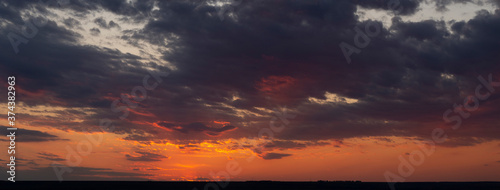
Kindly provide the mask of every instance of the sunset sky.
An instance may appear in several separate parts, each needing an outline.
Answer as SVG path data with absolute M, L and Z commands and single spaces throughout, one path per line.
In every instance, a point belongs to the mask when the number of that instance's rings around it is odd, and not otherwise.
M 192 1 L 116 0 L 110 1 L 62 0 L 41 4 L 36 1 L 0 0 L 0 71 L 3 114 L 7 108 L 7 76 L 16 76 L 16 121 L 17 133 L 16 164 L 17 180 L 157 180 L 192 181 L 221 180 L 232 163 L 242 170 L 229 178 L 236 181 L 259 180 L 304 181 L 337 180 L 386 181 L 387 171 L 401 176 L 398 168 L 403 160 L 412 160 L 423 147 L 436 148 L 415 166 L 412 174 L 402 177 L 407 181 L 500 181 L 500 85 L 494 86 L 500 77 L 500 0 L 332 0 L 270 0 L 242 1 L 196 0 Z M 8 121 L 5 114 L 0 120 L 0 127 L 2 131 L 0 157 L 3 180 L 7 178 Z M 437 142 L 432 138 L 436 131 L 444 131 L 445 142 Z M 342 43 L 358 50 L 345 58 Z M 16 46 L 12 42 L 14 35 L 25 40 Z M 478 93 L 491 95 L 474 102 Z M 56 170 L 67 169 L 59 179 Z M 360 40 L 360 36 L 368 37 L 369 41 Z M 397 11 L 388 4 L 396 3 Z

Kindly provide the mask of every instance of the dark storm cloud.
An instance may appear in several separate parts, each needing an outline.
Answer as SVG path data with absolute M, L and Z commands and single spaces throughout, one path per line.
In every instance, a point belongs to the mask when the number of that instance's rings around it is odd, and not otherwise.
M 37 3 L 34 1 L 26 1 L 8 0 L 4 0 L 2 4 L 0 4 L 0 18 L 2 18 L 14 23 L 15 24 L 23 24 L 24 22 L 19 11 L 20 10 L 38 8 L 45 8 L 42 6 L 37 6 Z
M 136 151 L 137 154 L 140 154 L 140 156 L 134 156 L 127 154 L 125 156 L 127 160 L 132 161 L 137 161 L 150 162 L 161 161 L 166 158 L 168 158 L 168 157 L 158 154 L 146 152 L 140 151 Z
M 324 8 L 319 4 L 313 4 L 303 9 L 298 2 L 292 2 L 282 5 L 277 2 L 267 2 L 263 4 L 245 4 L 238 8 L 244 15 L 256 15 L 256 18 L 244 17 L 238 22 L 230 21 L 222 22 L 216 17 L 206 17 L 206 12 L 213 12 L 213 9 L 203 8 L 194 11 L 195 5 L 178 2 L 160 3 L 161 8 L 167 10 L 161 19 L 149 23 L 142 33 L 132 33 L 126 38 L 144 38 L 153 43 L 158 44 L 163 41 L 161 37 L 168 38 L 170 34 L 181 35 L 179 41 L 169 42 L 169 47 L 173 48 L 173 53 L 164 57 L 180 69 L 166 82 L 173 86 L 166 87 L 170 92 L 165 99 L 172 100 L 171 106 L 163 108 L 170 110 L 175 119 L 182 119 L 186 117 L 206 117 L 206 108 L 197 104 L 190 103 L 201 97 L 203 101 L 213 105 L 222 112 L 231 112 L 231 109 L 216 106 L 221 102 L 243 109 L 251 109 L 255 106 L 266 107 L 273 102 L 266 99 L 260 92 L 255 90 L 255 83 L 271 75 L 279 76 L 284 74 L 299 73 L 293 68 L 289 68 L 287 62 L 297 57 L 297 61 L 302 61 L 300 55 L 326 53 L 325 50 L 336 47 L 334 40 L 315 38 L 314 28 L 326 23 L 326 13 L 334 13 L 337 7 L 332 6 Z M 343 18 L 337 23 L 343 25 L 354 22 L 353 12 L 334 15 Z M 307 96 L 308 89 L 297 89 L 289 95 L 298 100 Z M 301 27 L 302 18 L 317 26 Z M 233 102 L 228 100 L 234 95 L 240 95 L 241 99 Z M 282 11 L 270 10 L 272 6 L 284 6 Z M 264 60 L 267 55 L 281 58 L 273 60 Z M 304 81 L 308 78 L 298 78 L 299 84 L 305 86 Z M 322 36 L 330 35 L 335 31 L 323 31 Z M 297 14 L 302 10 L 315 15 Z M 189 86 L 189 89 L 174 87 L 183 85 Z M 282 25 L 273 22 L 282 20 L 286 23 Z M 319 42 L 325 47 L 313 45 Z M 211 111 L 217 117 L 221 114 Z
M 48 104 L 69 107 L 96 107 L 95 115 L 80 113 L 85 121 L 79 124 L 66 121 L 49 125 L 60 129 L 84 131 L 96 126 L 100 117 L 115 118 L 116 133 L 129 135 L 126 140 L 170 139 L 191 140 L 217 136 L 221 138 L 256 136 L 260 128 L 267 127 L 273 115 L 257 108 L 271 109 L 278 105 L 285 105 L 298 115 L 277 138 L 308 141 L 373 136 L 411 136 L 428 137 L 433 127 L 443 125 L 442 114 L 455 103 L 462 104 L 465 95 L 473 94 L 476 85 L 480 84 L 476 77 L 498 71 L 500 32 L 500 13 L 479 12 L 474 19 L 452 23 L 435 20 L 406 22 L 396 16 L 389 31 L 382 27 L 379 35 L 371 37 L 370 44 L 358 54 L 353 54 L 351 64 L 347 64 L 338 44 L 342 42 L 353 44 L 356 36 L 355 26 L 363 30 L 369 21 L 360 22 L 355 14 L 358 6 L 390 12 L 389 1 L 341 1 L 246 1 L 226 11 L 222 21 L 217 14 L 218 9 L 197 1 L 157 1 L 159 10 L 153 10 L 154 1 L 138 1 L 132 5 L 123 1 L 75 1 L 61 8 L 76 18 L 63 23 L 48 22 L 28 44 L 20 44 L 20 53 L 14 54 L 7 38 L 0 39 L 0 44 L 6 51 L 0 51 L 2 77 L 13 74 L 19 77 L 19 88 L 28 92 L 22 100 L 30 106 Z M 122 20 L 132 24 L 139 20 L 147 22 L 144 29 L 122 31 L 121 38 L 138 47 L 147 42 L 169 48 L 163 55 L 163 59 L 175 65 L 176 69 L 160 85 L 154 92 L 148 92 L 148 99 L 142 102 L 125 121 L 117 121 L 119 114 L 109 110 L 111 102 L 141 83 L 142 77 L 148 73 L 144 66 L 165 72 L 166 67 L 153 62 L 143 63 L 143 57 L 122 52 L 118 50 L 78 44 L 83 37 L 68 28 L 78 27 L 79 16 L 89 14 L 100 9 L 107 10 L 122 16 Z M 499 129 L 494 123 L 499 123 L 494 115 L 499 105 L 497 92 L 480 105 L 482 109 L 491 111 L 473 113 L 461 129 L 449 137 L 461 138 L 464 144 L 450 143 L 459 146 L 475 143 L 473 136 L 484 139 L 498 139 Z M 31 9 L 28 3 L 9 0 L 9 6 L 0 7 L 3 18 L 13 22 L 0 31 L 5 36 L 23 24 L 18 10 Z M 309 101 L 310 97 L 326 100 L 325 91 L 360 101 L 354 104 L 340 103 L 317 104 Z M 402 11 L 398 15 L 409 16 L 420 8 L 420 1 L 401 0 Z M 116 23 L 100 18 L 94 21 L 102 28 L 114 27 Z M 231 124 L 214 128 L 206 126 L 214 120 L 223 120 Z M 275 144 L 269 146 L 297 148 L 307 145 L 293 143 Z M 50 121 L 39 119 L 32 124 L 49 124 Z M 155 123 L 162 124 L 160 128 L 150 127 Z M 453 77 L 445 79 L 443 72 Z M 128 155 L 131 159 L 142 158 Z M 445 25 L 451 26 L 450 32 Z M 441 1 L 448 6 L 448 1 Z
M 122 19 L 129 20 L 135 22 L 139 22 L 150 18 L 150 16 L 155 14 L 156 12 L 152 10 L 154 5 L 155 0 L 145 0 L 137 1 L 133 2 L 125 0 L 113 0 L 105 1 L 95 0 L 85 1 L 76 0 L 72 1 L 69 1 L 69 4 L 65 4 L 61 9 L 67 10 L 68 14 L 80 18 L 85 18 L 86 15 L 90 14 L 95 11 L 105 10 L 119 15 L 126 16 Z
M 379 1 L 367 0 L 356 0 L 358 1 L 353 1 L 355 2 L 361 6 L 366 8 L 377 9 L 382 9 L 387 11 L 391 11 L 398 14 L 403 15 L 411 15 L 415 13 L 417 11 L 422 0 L 383 0 Z
M 431 40 L 435 39 L 438 40 L 442 38 L 447 37 L 449 34 L 446 28 L 444 21 L 437 22 L 433 20 L 428 20 L 415 23 L 406 23 L 395 20 L 393 20 L 394 24 L 393 27 L 399 31 L 399 34 L 404 35 L 402 38 L 414 38 L 421 41 L 424 40 Z
M 38 33 L 25 44 L 19 44 L 19 53 L 15 54 L 8 39 L 4 38 L 0 39 L 0 44 L 7 49 L 0 54 L 2 65 L 2 77 L 6 77 L 6 73 L 19 76 L 17 88 L 33 93 L 22 100 L 29 105 L 37 105 L 49 102 L 53 105 L 76 106 L 104 107 L 109 108 L 111 101 L 103 96 L 118 97 L 123 92 L 130 92 L 129 85 L 133 83 L 140 83 L 142 78 L 148 72 L 143 68 L 137 67 L 141 58 L 130 54 L 124 54 L 116 50 L 99 48 L 94 46 L 81 46 L 75 43 L 82 37 L 77 33 L 71 32 L 63 27 L 67 24 L 75 24 L 74 19 L 64 23 L 66 24 L 57 23 L 49 20 L 45 26 L 38 28 Z M 4 37 L 10 32 L 19 33 L 19 25 L 9 25 L 0 31 Z M 107 88 L 110 86 L 119 87 L 121 92 Z M 124 67 L 125 64 L 136 65 L 131 67 Z M 154 67 L 154 63 L 148 65 Z M 103 91 L 98 89 L 109 89 Z M 105 114 L 109 114 L 107 109 Z
M 478 5 L 484 5 L 490 3 L 498 5 L 500 5 L 500 1 L 498 0 L 490 0 L 486 1 L 478 0 L 435 0 L 437 1 L 432 1 L 434 4 L 435 2 L 436 10 L 445 12 L 450 10 L 447 7 L 448 5 L 453 4 L 459 3 L 464 4 L 470 3 Z

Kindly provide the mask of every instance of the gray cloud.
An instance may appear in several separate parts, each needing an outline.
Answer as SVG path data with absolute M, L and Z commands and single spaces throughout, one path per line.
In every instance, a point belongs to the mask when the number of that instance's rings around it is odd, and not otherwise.
M 39 131 L 19 128 L 15 131 L 8 131 L 7 128 L 9 127 L 1 126 L 0 127 L 4 132 L 5 136 L 10 134 L 10 132 L 15 132 L 16 138 L 16 142 L 33 142 L 54 141 L 65 141 L 68 139 L 62 139 L 55 135 Z M 0 141 L 9 141 L 6 139 L 1 139 Z
M 266 160 L 281 159 L 285 157 L 291 156 L 293 154 L 289 154 L 275 153 L 266 153 L 261 157 Z
M 97 28 L 94 28 L 90 29 L 91 34 L 95 36 L 99 35 L 101 33 L 99 29 Z
M 167 128 L 166 129 L 174 130 L 182 133 L 197 132 L 203 132 L 211 136 L 216 136 L 223 132 L 228 131 L 230 131 L 236 129 L 236 127 L 228 125 L 218 128 L 209 127 L 205 125 L 202 123 L 192 123 L 185 125 L 178 125 L 170 123 L 161 122 L 157 125 Z
M 52 161 L 64 161 L 66 160 L 62 158 L 58 155 L 46 152 L 39 152 L 38 155 L 38 157 L 44 159 Z
M 135 152 L 141 155 L 139 156 L 134 156 L 127 154 L 125 156 L 127 160 L 132 161 L 138 161 L 149 162 L 160 161 L 168 157 L 158 154 L 146 152 L 141 151 L 137 151 Z

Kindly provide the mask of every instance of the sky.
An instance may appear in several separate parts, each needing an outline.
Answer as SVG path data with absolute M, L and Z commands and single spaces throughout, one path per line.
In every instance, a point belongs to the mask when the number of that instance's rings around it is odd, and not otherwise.
M 334 1 L 320 0 L 221 1 L 216 0 L 172 1 L 137 0 L 87 1 L 81 0 L 35 1 L 0 0 L 0 73 L 2 93 L 7 93 L 7 77 L 16 76 L 16 180 L 164 180 L 168 181 L 249 180 L 312 181 L 320 180 L 403 181 L 500 181 L 500 83 L 500 27 L 500 0 L 338 0 Z M 7 136 L 7 116 L 0 118 L 0 127 Z M 0 162 L 7 163 L 10 155 L 1 149 Z M 7 148 L 10 140 L 5 136 L 0 139 L 1 147 Z M 2 96 L 0 102 L 6 106 L 8 97 Z

